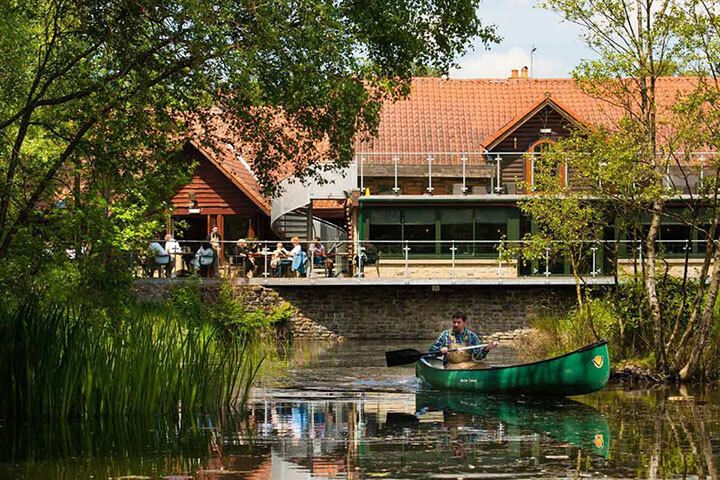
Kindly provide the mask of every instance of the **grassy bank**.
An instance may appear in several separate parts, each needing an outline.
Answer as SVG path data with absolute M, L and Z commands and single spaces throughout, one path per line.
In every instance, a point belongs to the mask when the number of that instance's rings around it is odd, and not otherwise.
M 645 308 L 644 290 L 639 282 L 629 281 L 611 289 L 596 291 L 589 302 L 591 319 L 583 312 L 574 309 L 564 314 L 546 314 L 538 317 L 531 324 L 535 331 L 519 341 L 525 360 L 545 358 L 568 352 L 597 340 L 592 331 L 597 331 L 598 337 L 607 339 L 614 370 L 620 370 L 627 366 L 646 372 L 657 378 L 664 378 L 664 372 L 654 371 L 655 359 L 653 340 L 653 326 Z M 664 323 L 666 339 L 675 328 L 682 332 L 688 324 L 688 312 L 682 305 L 695 295 L 697 285 L 690 282 L 683 284 L 680 280 L 668 277 L 657 292 L 666 316 Z M 702 355 L 699 379 L 705 381 L 720 381 L 720 370 L 717 366 L 717 358 L 720 353 L 720 314 L 716 304 L 714 324 L 710 340 Z M 674 345 L 668 345 L 667 349 L 672 349 Z
M 5 386 L 0 393 L 0 415 L 27 418 L 49 416 L 71 418 L 116 415 L 206 411 L 243 403 L 262 363 L 276 348 L 271 326 L 287 314 L 282 310 L 272 313 L 244 311 L 241 299 L 235 298 L 229 288 L 223 287 L 214 302 L 203 302 L 198 285 L 187 283 L 173 290 L 168 300 L 154 304 L 132 303 L 105 308 L 69 302 L 57 303 L 38 298 L 27 299 L 13 306 L 0 309 L 0 383 Z

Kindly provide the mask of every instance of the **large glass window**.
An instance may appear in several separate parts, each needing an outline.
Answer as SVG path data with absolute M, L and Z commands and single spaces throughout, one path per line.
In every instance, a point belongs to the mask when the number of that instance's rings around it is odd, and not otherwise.
M 495 207 L 491 208 L 475 209 L 475 240 L 483 242 L 476 244 L 475 253 L 489 254 L 497 253 L 498 241 L 507 236 L 507 213 L 505 209 Z
M 690 226 L 675 224 L 666 224 L 661 226 L 660 233 L 661 247 L 661 251 L 673 254 L 684 254 L 686 246 L 690 245 L 686 242 L 692 239 L 692 231 Z
M 440 211 L 441 229 L 441 239 L 443 242 L 441 245 L 441 253 L 446 254 L 451 254 L 452 245 L 451 241 L 455 241 L 456 255 L 467 255 L 473 253 L 473 209 L 443 209 Z
M 384 208 L 368 209 L 369 230 L 365 235 L 374 245 L 377 250 L 386 253 L 401 253 L 401 248 L 399 243 L 383 243 L 383 241 L 397 241 L 402 239 L 402 222 L 400 209 Z
M 409 208 L 404 210 L 404 240 L 408 240 L 411 253 L 418 253 L 429 254 L 436 253 L 436 243 L 430 243 L 436 241 L 436 210 L 427 208 Z
M 504 207 L 466 208 L 444 207 L 446 208 L 408 207 L 395 209 L 383 208 L 367 208 L 365 215 L 367 222 L 364 238 L 374 243 L 377 248 L 383 252 L 400 255 L 404 255 L 400 241 L 407 242 L 410 256 L 425 255 L 434 255 L 451 256 L 452 241 L 455 241 L 456 256 L 497 254 L 497 242 L 508 235 L 508 209 Z M 477 244 L 477 240 L 489 241 L 485 244 Z M 397 242 L 382 244 L 383 240 Z

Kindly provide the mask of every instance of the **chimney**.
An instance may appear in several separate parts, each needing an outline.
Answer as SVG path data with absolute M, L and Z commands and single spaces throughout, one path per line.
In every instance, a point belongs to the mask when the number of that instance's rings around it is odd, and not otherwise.
M 518 78 L 518 69 L 512 69 L 511 72 L 511 78 L 513 79 Z
M 529 67 L 525 66 L 521 68 L 520 78 L 528 78 L 528 68 Z

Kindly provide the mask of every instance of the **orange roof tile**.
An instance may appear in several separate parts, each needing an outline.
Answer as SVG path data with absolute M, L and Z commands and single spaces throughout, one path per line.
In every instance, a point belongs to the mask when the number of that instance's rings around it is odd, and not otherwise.
M 357 143 L 356 150 L 358 154 L 365 154 L 367 163 L 387 163 L 392 160 L 392 153 L 453 153 L 457 155 L 435 155 L 434 163 L 456 163 L 458 153 L 482 152 L 488 143 L 500 136 L 548 98 L 561 110 L 572 116 L 581 124 L 612 126 L 622 117 L 622 110 L 601 99 L 593 97 L 582 90 L 573 79 L 540 79 L 528 78 L 506 79 L 465 79 L 415 78 L 408 98 L 383 106 L 377 137 Z M 688 91 L 696 84 L 696 80 L 688 77 L 665 77 L 657 81 L 657 96 L 659 111 L 671 105 L 679 92 Z M 417 163 L 425 161 L 424 155 L 404 155 L 400 157 L 400 163 Z

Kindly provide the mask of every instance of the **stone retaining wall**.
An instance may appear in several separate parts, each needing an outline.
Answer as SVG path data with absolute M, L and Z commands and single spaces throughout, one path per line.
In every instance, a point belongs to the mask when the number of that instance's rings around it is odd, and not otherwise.
M 497 333 L 509 338 L 516 331 L 527 328 L 532 317 L 549 312 L 559 313 L 572 305 L 574 298 L 573 287 L 550 287 L 534 288 L 491 286 L 443 286 L 436 292 L 429 286 L 334 286 L 321 288 L 295 287 L 273 287 L 280 298 L 294 306 L 298 313 L 291 326 L 293 336 L 297 338 L 316 337 L 319 328 L 324 336 L 329 332 L 342 337 L 375 339 L 394 338 L 429 338 L 448 327 L 452 313 L 457 310 L 467 313 L 470 327 L 481 333 Z
M 289 333 L 295 338 L 335 339 L 344 338 L 383 339 L 389 338 L 426 339 L 449 327 L 452 312 L 459 310 L 467 314 L 470 328 L 482 334 L 495 334 L 496 338 L 511 339 L 528 327 L 532 318 L 547 312 L 561 313 L 574 303 L 574 286 L 532 287 L 488 286 L 441 286 L 435 292 L 431 286 L 408 285 L 360 286 L 327 286 L 319 287 L 297 286 L 267 287 L 255 285 L 236 284 L 237 293 L 243 296 L 250 309 L 270 309 L 286 302 L 296 310 L 288 325 Z M 168 283 L 145 282 L 138 285 L 138 296 L 148 299 L 157 299 L 167 295 Z M 212 301 L 218 283 L 210 281 L 203 284 L 206 301 Z

